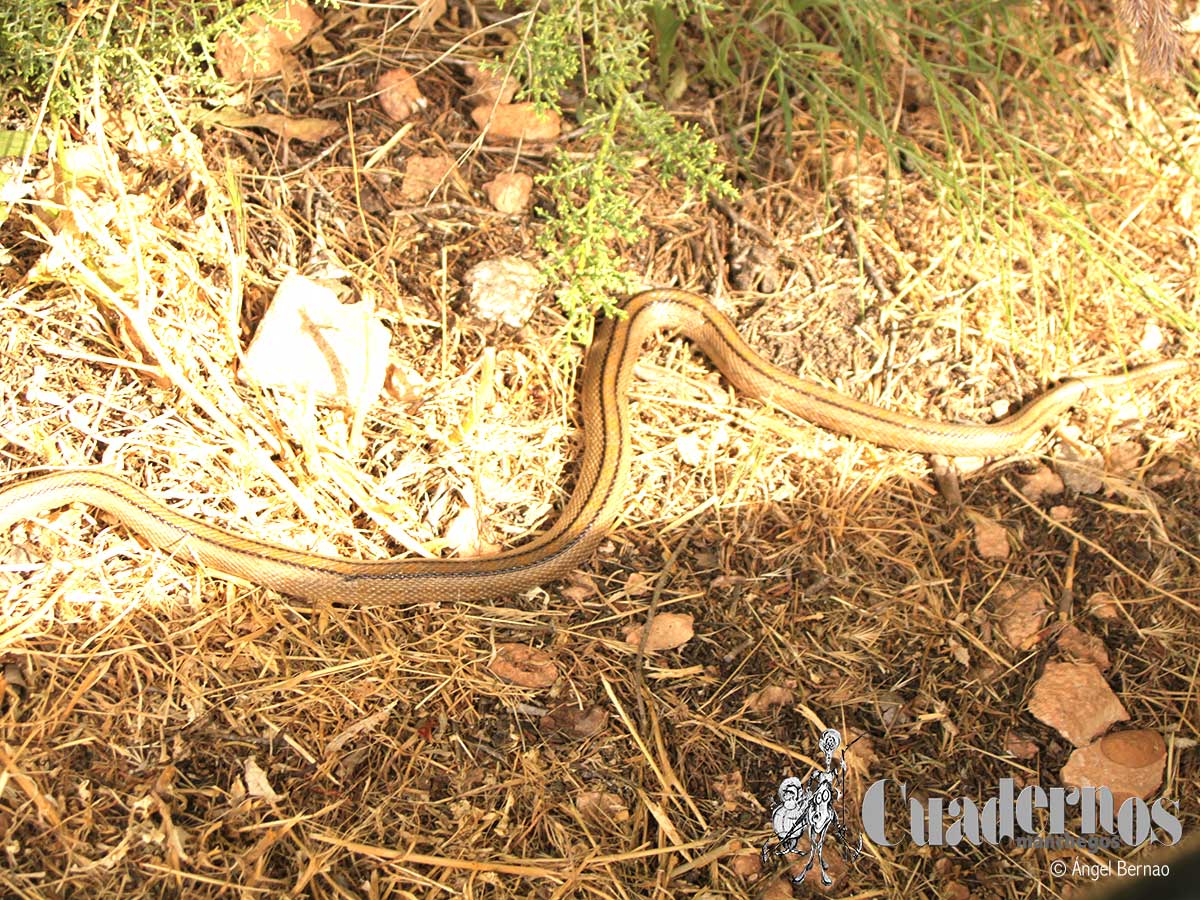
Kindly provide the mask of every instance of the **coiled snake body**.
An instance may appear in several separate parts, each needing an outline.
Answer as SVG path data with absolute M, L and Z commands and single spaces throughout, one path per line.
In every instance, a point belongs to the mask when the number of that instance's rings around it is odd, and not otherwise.
M 1036 432 L 1091 390 L 1131 387 L 1197 370 L 1196 362 L 1184 359 L 1159 362 L 1118 375 L 1081 377 L 1065 381 L 1003 420 L 986 425 L 933 422 L 871 406 L 786 372 L 763 359 L 740 336 L 731 322 L 706 299 L 684 290 L 660 289 L 640 293 L 626 302 L 623 316 L 601 322 L 586 361 L 581 390 L 585 445 L 577 487 L 557 520 L 546 532 L 517 547 L 481 558 L 354 560 L 318 555 L 247 538 L 173 511 L 120 477 L 96 470 L 67 470 L 24 481 L 0 490 L 0 528 L 70 502 L 83 502 L 107 511 L 160 548 L 214 570 L 303 599 L 349 604 L 376 604 L 442 600 L 486 600 L 513 594 L 562 577 L 588 558 L 619 513 L 631 459 L 628 389 L 645 340 L 660 328 L 669 328 L 693 340 L 735 387 L 829 429 L 901 449 L 964 456 L 998 456 L 1022 448 Z

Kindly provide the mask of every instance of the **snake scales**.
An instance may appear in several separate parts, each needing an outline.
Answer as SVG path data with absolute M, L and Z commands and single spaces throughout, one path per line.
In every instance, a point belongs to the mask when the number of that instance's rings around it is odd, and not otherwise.
M 660 289 L 639 293 L 624 304 L 624 316 L 601 323 L 586 360 L 580 392 L 585 445 L 577 487 L 557 520 L 547 531 L 519 546 L 479 558 L 355 560 L 313 554 L 247 538 L 173 511 L 120 477 L 96 470 L 66 470 L 17 483 L 0 490 L 0 528 L 71 502 L 83 502 L 107 511 L 160 548 L 214 570 L 303 599 L 351 604 L 403 603 L 424 600 L 483 600 L 509 595 L 560 578 L 589 557 L 618 514 L 628 478 L 631 454 L 628 389 L 645 340 L 659 329 L 670 328 L 694 341 L 735 387 L 829 429 L 901 449 L 950 455 L 998 456 L 1020 449 L 1045 425 L 1091 390 L 1125 388 L 1197 371 L 1198 362 L 1185 359 L 1163 361 L 1114 375 L 1067 379 L 1006 418 L 987 425 L 934 422 L 872 406 L 786 372 L 766 361 L 745 342 L 731 322 L 706 299 L 684 290 Z

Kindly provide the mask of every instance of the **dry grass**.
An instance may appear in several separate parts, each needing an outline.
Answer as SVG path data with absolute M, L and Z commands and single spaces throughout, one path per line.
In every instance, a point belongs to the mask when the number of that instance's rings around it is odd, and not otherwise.
M 1200 601 L 1200 394 L 1193 379 L 1146 391 L 1135 408 L 1090 401 L 1072 420 L 1102 452 L 1131 439 L 1142 447 L 1133 472 L 1108 474 L 1103 493 L 1068 498 L 1076 517 L 1062 525 L 1019 496 L 1015 482 L 1049 447 L 975 471 L 963 484 L 965 507 L 1003 522 L 1019 551 L 1005 564 L 978 557 L 968 516 L 937 496 L 925 460 L 821 432 L 732 395 L 682 343 L 649 351 L 635 392 L 637 461 L 626 515 L 573 591 L 552 585 L 493 608 L 430 603 L 408 609 L 311 607 L 196 571 L 77 507 L 5 534 L 0 650 L 4 681 L 0 781 L 3 892 L 18 896 L 614 897 L 759 897 L 766 884 L 733 873 L 736 848 L 762 843 L 777 782 L 811 760 L 820 726 L 866 736 L 851 753 L 850 797 L 883 776 L 932 794 L 976 796 L 1006 776 L 1053 786 L 1070 747 L 1025 711 L 1029 691 L 1050 651 L 1015 654 L 995 632 L 991 594 L 1006 578 L 1042 582 L 1067 620 L 1101 637 L 1114 661 L 1110 679 L 1137 726 L 1161 730 L 1170 748 L 1164 795 L 1180 798 L 1185 832 L 1197 829 L 1196 603 Z M 459 276 L 489 254 L 530 252 L 530 223 L 496 219 L 455 184 L 432 210 L 394 210 L 398 167 L 360 171 L 346 145 L 328 156 L 216 130 L 146 151 L 142 124 L 96 147 L 107 172 L 101 189 L 12 214 L 0 235 L 9 250 L 0 302 L 0 464 L 12 479 L 44 466 L 103 465 L 208 522 L 293 546 L 378 558 L 415 543 L 436 548 L 446 525 L 464 505 L 476 510 L 489 542 L 510 543 L 542 526 L 562 503 L 575 455 L 572 367 L 555 335 L 562 322 L 548 309 L 520 334 L 486 331 L 456 314 Z M 814 187 L 812 169 L 768 130 L 752 163 L 775 173 L 741 211 L 777 239 L 773 248 L 726 219 L 645 184 L 652 238 L 627 256 L 646 281 L 713 292 L 771 358 L 893 408 L 980 421 L 1071 371 L 1107 371 L 1163 356 L 1200 355 L 1200 339 L 1159 314 L 1163 346 L 1140 350 L 1150 322 L 1115 275 L 1062 235 L 1049 208 L 1024 208 L 1019 245 L 998 231 L 966 238 L 927 183 L 904 178 L 884 205 L 882 158 L 844 136 L 855 174 L 841 182 L 855 237 Z M 399 401 L 372 409 L 359 436 L 345 413 L 293 406 L 237 381 L 238 357 L 280 273 L 317 262 L 345 265 L 356 292 L 372 295 L 392 326 L 394 363 L 421 378 Z M 1196 322 L 1195 180 L 1123 133 L 1126 111 L 1191 148 L 1200 136 L 1187 107 L 1170 105 L 1165 119 L 1114 107 L 1098 84 L 1094 107 L 1111 112 L 1117 146 L 1081 129 L 1070 159 L 1120 196 L 1142 199 L 1136 214 L 1098 198 L 1089 215 L 1127 240 L 1130 257 Z M 908 845 L 870 848 L 837 889 L 843 896 L 947 896 L 958 883 L 977 896 L 1061 895 L 1044 852 L 965 847 L 931 854 Z M 397 147 L 394 159 L 469 142 L 447 71 L 429 73 L 430 116 Z M 655 589 L 658 609 L 693 613 L 698 635 L 683 649 L 642 659 L 620 639 L 622 626 L 644 619 Z M 551 690 L 524 690 L 495 679 L 487 664 L 500 641 L 546 649 L 563 673 Z M 545 711 L 560 705 L 603 708 L 608 721 L 595 736 L 572 740 L 538 729 Z M 365 55 L 309 84 L 333 110 L 370 80 Z M 770 295 L 730 288 L 726 261 L 743 255 L 779 285 Z M 514 160 L 485 147 L 462 158 L 463 182 L 476 187 Z M 391 134 L 366 106 L 356 112 L 357 159 Z M 1123 618 L 1106 624 L 1086 615 L 1083 601 L 1101 589 L 1123 600 Z M 789 688 L 793 701 L 761 712 L 749 702 L 765 686 Z M 584 797 L 598 790 L 620 799 L 613 817 L 587 815 Z M 1012 733 L 1034 741 L 1038 755 L 1017 761 L 1004 748 Z M 493 383 L 479 381 L 486 348 L 497 353 Z M 259 770 L 279 799 L 256 797 Z M 50 229 L 47 211 L 72 220 Z

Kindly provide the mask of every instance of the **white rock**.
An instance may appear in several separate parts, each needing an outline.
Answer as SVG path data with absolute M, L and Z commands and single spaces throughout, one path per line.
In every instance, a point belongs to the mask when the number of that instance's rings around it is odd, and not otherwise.
M 249 381 L 301 398 L 310 396 L 326 405 L 354 408 L 372 404 L 380 395 L 387 368 L 390 333 L 374 316 L 371 303 L 342 304 L 332 290 L 296 273 L 285 277 L 263 317 L 247 351 L 242 374 Z
M 483 261 L 472 268 L 463 279 L 470 286 L 469 301 L 471 313 L 482 319 L 493 321 L 497 319 L 514 328 L 523 326 L 533 314 L 542 283 L 541 274 L 535 266 L 517 257 L 507 256 Z

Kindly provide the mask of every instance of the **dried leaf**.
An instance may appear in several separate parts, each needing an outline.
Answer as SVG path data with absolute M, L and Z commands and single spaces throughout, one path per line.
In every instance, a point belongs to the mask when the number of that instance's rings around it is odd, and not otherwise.
M 962 666 L 967 667 L 970 663 L 970 654 L 968 648 L 960 641 L 952 637 L 948 639 L 948 645 L 951 657 Z
M 879 759 L 875 746 L 873 738 L 868 734 L 851 727 L 845 727 L 843 733 L 843 739 L 847 749 L 845 756 L 845 760 L 850 769 L 865 778 L 870 775 Z
M 395 701 L 367 716 L 357 719 L 330 740 L 325 748 L 326 757 L 338 754 L 341 749 L 360 735 L 378 728 L 385 724 L 390 717 L 395 705 Z
M 274 791 L 265 772 L 259 766 L 253 756 L 249 756 L 244 761 L 244 770 L 243 774 L 247 796 L 260 798 L 271 803 L 277 803 L 284 797 Z
M 652 591 L 653 587 L 652 580 L 646 574 L 639 572 L 633 572 L 627 577 L 624 589 L 625 594 L 630 597 L 638 597 L 647 595 Z
M 1102 620 L 1115 620 L 1120 618 L 1121 603 L 1113 595 L 1105 591 L 1097 591 L 1088 598 L 1086 605 L 1088 612 L 1095 617 Z
M 645 649 L 647 653 L 677 648 L 687 643 L 694 635 L 692 614 L 670 613 L 658 613 L 651 622 L 648 636 L 645 642 Z M 640 644 L 644 627 L 634 625 L 624 631 L 625 642 L 636 649 Z
M 608 712 L 599 706 L 592 706 L 584 709 L 564 704 L 553 708 L 540 720 L 539 727 L 545 733 L 560 736 L 567 739 L 578 740 L 594 736 L 604 730 L 608 722 Z
M 92 145 L 69 145 L 60 152 L 56 165 L 56 174 L 62 183 L 72 189 L 78 189 L 87 195 L 90 200 L 97 200 L 101 193 L 108 190 L 109 169 L 104 150 Z
M 416 16 L 412 24 L 413 32 L 419 32 L 435 22 L 445 14 L 447 7 L 446 0 L 416 0 Z
M 26 131 L 0 129 L 0 157 L 8 158 L 24 156 L 27 151 L 32 154 L 46 151 L 49 147 L 49 139 L 42 135 Z
M 580 605 L 590 599 L 603 596 L 594 578 L 584 572 L 576 571 L 567 576 L 569 584 L 560 590 L 561 596 Z
M 582 816 L 594 823 L 608 827 L 622 824 L 630 820 L 630 814 L 624 800 L 617 794 L 601 791 L 590 790 L 580 792 L 576 802 L 576 807 Z
M 722 799 L 722 805 L 726 812 L 734 812 L 746 801 L 744 780 L 741 771 L 733 770 L 729 772 L 713 777 L 710 784 L 712 788 Z
M 285 140 L 297 140 L 308 143 L 315 143 L 341 132 L 341 125 L 335 121 L 312 117 L 292 117 L 280 114 L 247 115 L 233 110 L 223 109 L 214 114 L 206 120 L 231 128 L 262 128 L 273 132 Z
M 578 585 L 569 585 L 561 589 L 560 593 L 562 597 L 575 603 L 579 604 L 585 601 L 589 598 L 595 596 L 595 592 L 588 588 Z
M 789 705 L 794 701 L 794 692 L 789 688 L 778 685 L 770 685 L 755 692 L 747 699 L 746 708 L 761 715 L 769 712 L 773 707 Z
M 880 722 L 885 729 L 890 729 L 910 723 L 913 718 L 904 701 L 895 691 L 880 691 L 875 694 L 874 699 L 875 709 Z
M 519 644 L 502 643 L 496 645 L 494 658 L 489 665 L 490 671 L 499 678 L 527 688 L 545 688 L 554 684 L 558 677 L 558 669 L 551 656 L 545 651 Z

